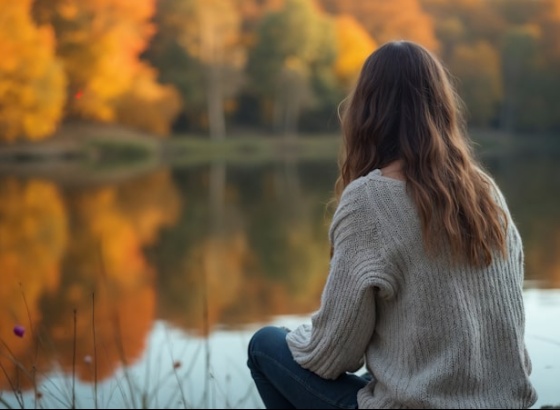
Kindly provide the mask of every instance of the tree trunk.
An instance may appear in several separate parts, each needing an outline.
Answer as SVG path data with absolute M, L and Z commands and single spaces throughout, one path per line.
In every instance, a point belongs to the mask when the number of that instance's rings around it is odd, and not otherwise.
M 224 102 L 222 84 L 222 80 L 219 68 L 215 66 L 210 66 L 208 75 L 207 94 L 208 118 L 209 124 L 210 138 L 215 141 L 224 141 L 226 133 L 226 128 L 224 108 Z

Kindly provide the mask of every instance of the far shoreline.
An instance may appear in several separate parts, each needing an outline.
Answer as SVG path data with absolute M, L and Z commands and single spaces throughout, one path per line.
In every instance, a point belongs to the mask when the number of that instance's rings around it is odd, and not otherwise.
M 239 131 L 220 141 L 212 141 L 208 136 L 191 134 L 175 134 L 165 137 L 160 137 L 116 125 L 76 123 L 64 125 L 53 137 L 39 141 L 20 141 L 0 144 L 0 176 L 11 176 L 29 178 L 45 178 L 76 185 L 90 181 L 116 181 L 159 169 L 219 163 L 224 164 L 250 164 L 279 161 L 337 161 L 342 140 L 339 134 L 302 134 L 295 136 L 286 136 L 261 133 L 254 131 Z M 511 150 L 528 154 L 532 151 L 552 148 L 560 148 L 560 136 L 540 135 L 512 135 L 492 130 L 470 130 L 475 151 L 481 156 L 494 156 Z

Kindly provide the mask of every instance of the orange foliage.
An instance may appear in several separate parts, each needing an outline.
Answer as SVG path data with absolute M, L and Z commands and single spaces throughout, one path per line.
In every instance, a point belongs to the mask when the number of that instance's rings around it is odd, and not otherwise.
M 109 122 L 123 120 L 123 123 L 164 134 L 170 122 L 178 112 L 178 98 L 170 88 L 157 84 L 155 73 L 141 62 L 139 58 L 154 31 L 150 21 L 155 11 L 155 0 L 132 2 L 128 0 L 93 0 L 89 1 L 69 0 L 62 3 L 49 0 L 37 0 L 35 7 L 40 22 L 53 24 L 57 39 L 57 53 L 62 58 L 70 83 L 69 94 L 73 97 L 69 102 L 69 114 L 77 117 Z M 135 121 L 128 111 L 138 109 L 144 110 Z M 138 98 L 133 103 L 130 98 Z
M 170 132 L 170 127 L 174 119 L 181 110 L 181 98 L 176 89 L 171 86 L 164 86 L 157 84 L 156 79 L 157 76 L 155 70 L 145 65 L 141 65 L 136 73 L 130 88 L 124 95 L 120 97 L 116 105 L 116 119 L 121 124 L 151 132 L 160 135 L 166 135 Z

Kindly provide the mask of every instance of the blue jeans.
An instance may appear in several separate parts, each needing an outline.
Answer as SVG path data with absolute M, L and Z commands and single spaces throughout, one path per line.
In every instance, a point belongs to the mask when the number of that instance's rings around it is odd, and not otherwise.
M 312 372 L 301 367 L 293 358 L 286 341 L 287 329 L 268 326 L 261 329 L 254 334 L 249 344 L 248 351 L 248 366 L 259 393 L 267 409 L 357 409 L 357 392 L 368 383 L 369 379 L 349 373 L 344 374 L 335 380 L 324 379 Z

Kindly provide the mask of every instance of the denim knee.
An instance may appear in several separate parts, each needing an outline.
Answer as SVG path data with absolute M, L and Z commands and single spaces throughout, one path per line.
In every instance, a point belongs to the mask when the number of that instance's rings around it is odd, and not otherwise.
M 264 353 L 276 351 L 281 345 L 286 343 L 285 339 L 287 332 L 281 328 L 273 326 L 265 326 L 257 331 L 252 337 L 248 346 L 248 368 L 255 368 L 255 353 Z

